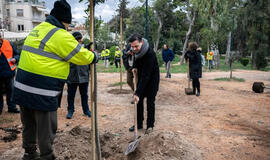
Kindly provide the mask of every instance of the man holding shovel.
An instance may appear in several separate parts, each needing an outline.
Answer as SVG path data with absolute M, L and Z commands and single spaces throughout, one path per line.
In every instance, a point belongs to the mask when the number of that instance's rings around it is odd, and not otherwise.
M 156 55 L 152 48 L 150 48 L 148 41 L 138 34 L 134 34 L 129 37 L 129 42 L 135 55 L 134 71 L 137 73 L 138 80 L 136 86 L 137 86 L 134 95 L 134 101 L 137 102 L 137 129 L 143 129 L 144 112 L 144 108 L 143 104 L 144 98 L 147 98 L 147 123 L 146 134 L 153 130 L 154 125 L 155 121 L 155 98 L 157 94 L 159 87 L 160 74 L 157 60 Z M 134 125 L 128 131 L 134 131 Z

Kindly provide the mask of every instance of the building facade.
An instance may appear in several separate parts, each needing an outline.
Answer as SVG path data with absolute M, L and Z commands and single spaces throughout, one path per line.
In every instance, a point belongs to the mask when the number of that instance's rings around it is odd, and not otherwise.
M 31 30 L 37 25 L 44 21 L 46 17 L 45 16 L 47 13 L 45 5 L 45 1 L 33 0 L 0 0 L 0 23 L 1 21 L 0 29 L 5 29 L 9 31 L 16 32 L 26 32 Z

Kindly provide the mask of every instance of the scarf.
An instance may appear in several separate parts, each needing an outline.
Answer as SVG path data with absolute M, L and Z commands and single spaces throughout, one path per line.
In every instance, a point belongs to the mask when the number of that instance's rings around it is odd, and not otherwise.
M 142 58 L 147 52 L 149 48 L 149 44 L 147 40 L 143 38 L 142 41 L 143 39 L 143 44 L 139 52 L 140 53 L 135 54 L 135 60 Z

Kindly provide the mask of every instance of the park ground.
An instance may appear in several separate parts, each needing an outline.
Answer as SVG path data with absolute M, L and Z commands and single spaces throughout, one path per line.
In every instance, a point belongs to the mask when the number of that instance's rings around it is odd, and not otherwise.
M 129 142 L 133 138 L 133 134 L 127 131 L 133 122 L 133 107 L 130 103 L 132 93 L 126 84 L 122 85 L 125 93 L 117 93 L 119 86 L 119 73 L 98 73 L 98 119 L 102 150 L 103 159 L 119 160 L 123 159 L 136 160 L 176 160 L 180 159 L 191 160 L 270 160 L 270 89 L 261 94 L 257 94 L 252 91 L 252 85 L 254 81 L 261 81 L 270 86 L 270 72 L 243 70 L 235 70 L 233 76 L 239 78 L 232 81 L 215 80 L 216 78 L 229 77 L 229 72 L 216 71 L 210 72 L 204 72 L 201 81 L 201 96 L 185 95 L 184 90 L 187 85 L 186 74 L 182 73 L 173 74 L 171 79 L 164 78 L 165 74 L 161 73 L 160 89 L 156 98 L 156 124 L 153 132 L 147 135 L 142 135 L 141 140 L 136 152 L 127 157 L 123 154 Z M 67 112 L 66 87 L 64 94 L 61 107 L 58 111 L 58 130 L 55 142 L 55 152 L 59 160 L 69 159 L 74 160 L 79 159 L 86 160 L 91 159 L 91 150 L 90 137 L 91 119 L 87 117 L 83 116 L 80 101 L 79 94 L 76 95 L 76 110 L 73 119 L 69 120 L 65 118 Z M 5 106 L 5 111 L 0 117 L 0 160 L 13 160 L 20 159 L 24 153 L 21 147 L 21 127 L 20 116 L 7 113 Z

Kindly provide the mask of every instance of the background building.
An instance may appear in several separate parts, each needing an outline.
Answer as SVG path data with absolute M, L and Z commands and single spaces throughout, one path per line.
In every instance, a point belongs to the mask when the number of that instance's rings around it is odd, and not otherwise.
M 33 0 L 0 0 L 0 29 L 5 29 L 9 31 L 16 32 L 26 32 L 32 30 L 35 26 L 39 24 L 45 20 L 45 15 L 48 14 L 46 10 L 45 3 L 45 1 Z

